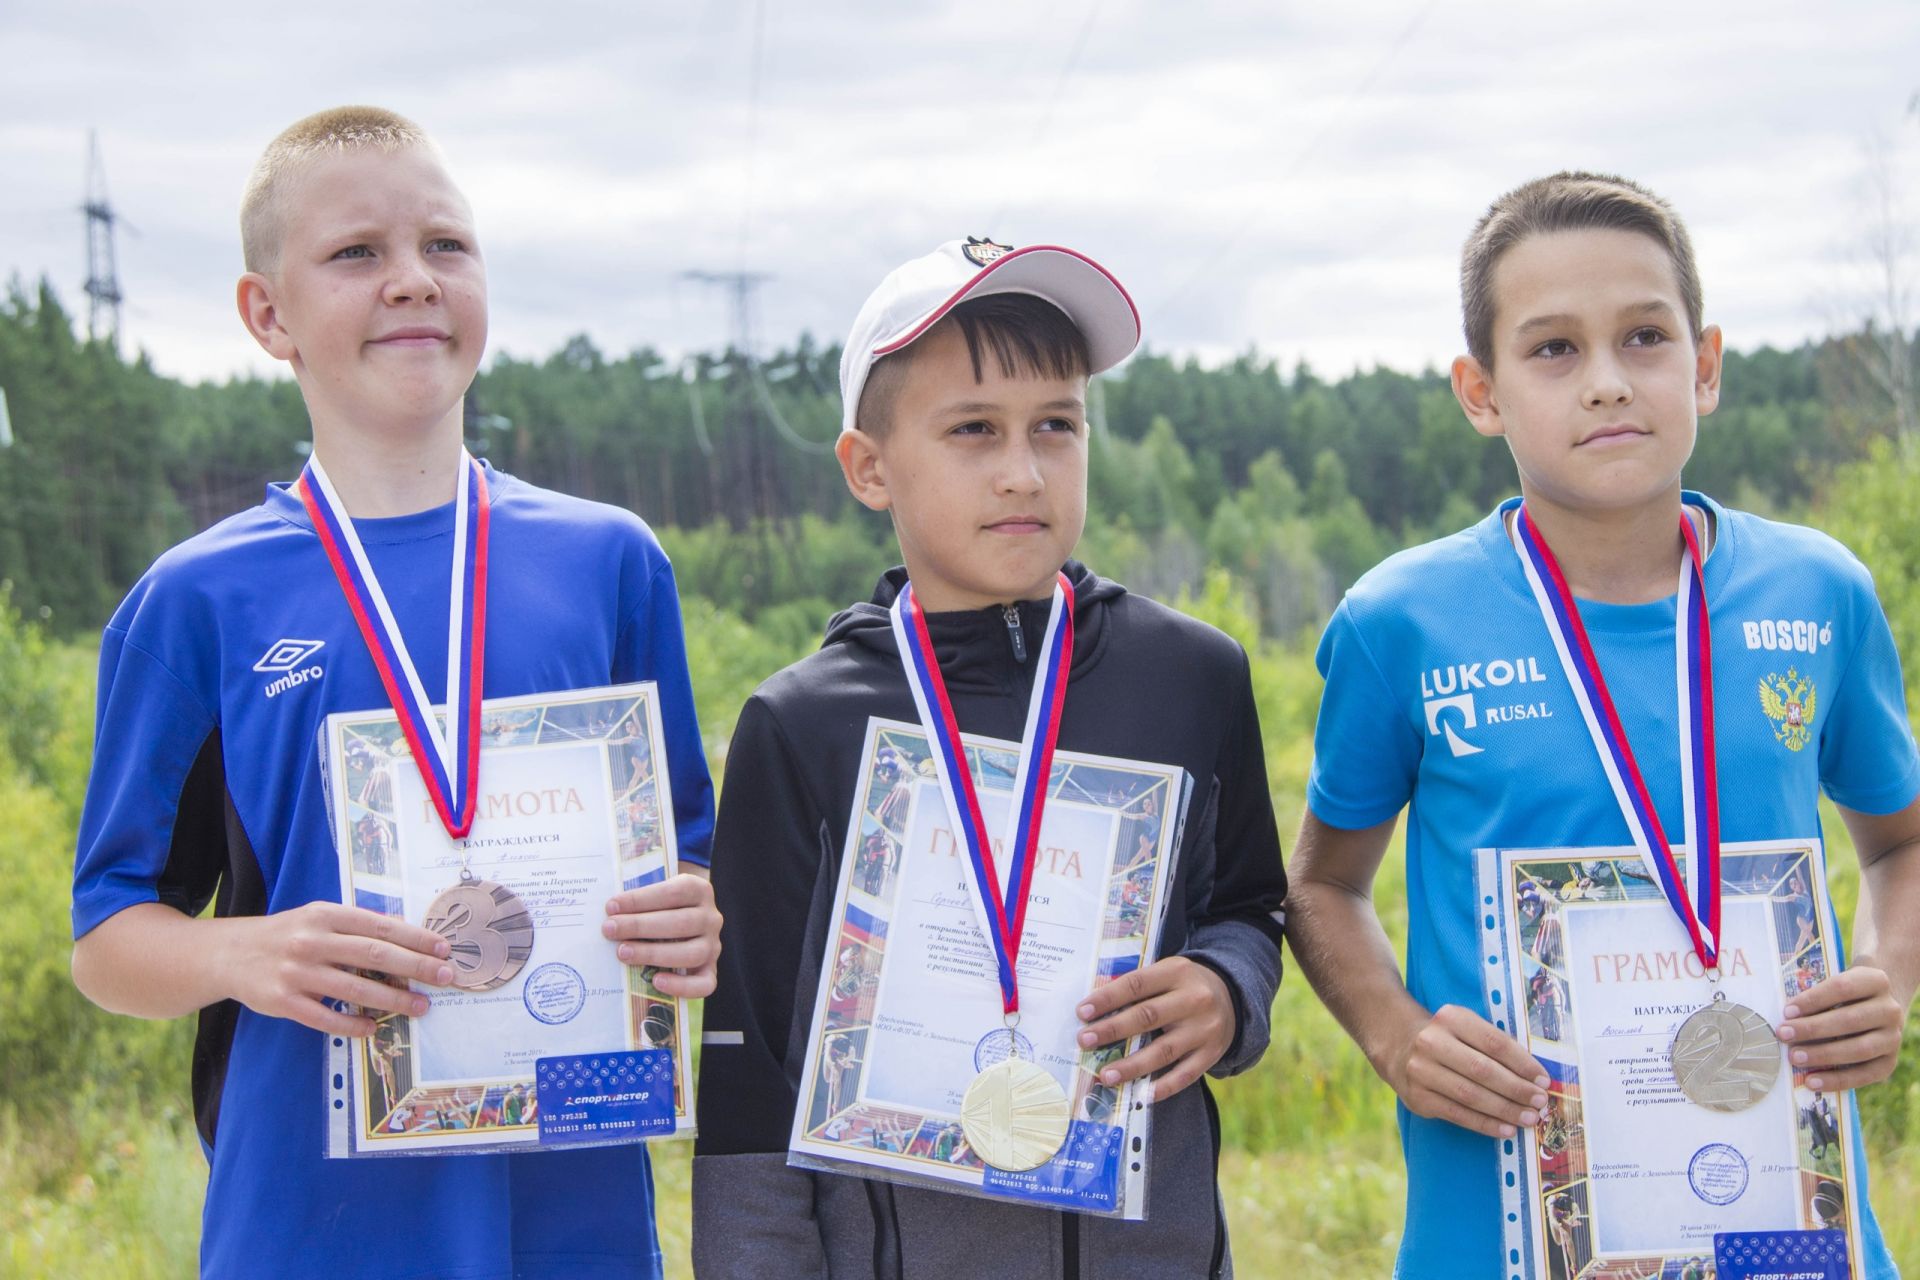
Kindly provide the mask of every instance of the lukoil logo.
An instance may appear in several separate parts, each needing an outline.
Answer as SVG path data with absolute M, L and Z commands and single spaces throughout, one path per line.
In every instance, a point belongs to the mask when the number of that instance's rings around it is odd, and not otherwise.
M 279 674 L 279 678 L 269 683 L 264 690 L 266 696 L 272 698 L 285 691 L 318 678 L 324 674 L 324 668 L 316 663 L 302 666 L 325 645 L 324 641 L 293 639 L 281 639 L 273 644 L 264 656 L 254 664 L 254 670 L 268 674 Z
M 1552 710 L 1543 702 L 1504 702 L 1486 707 L 1483 713 L 1474 691 L 1504 689 L 1510 686 L 1545 682 L 1547 677 L 1533 656 L 1439 667 L 1422 672 L 1420 681 L 1428 736 L 1443 736 L 1455 758 L 1481 753 L 1486 749 L 1462 737 L 1451 721 L 1457 716 L 1461 731 L 1524 720 L 1551 718 Z

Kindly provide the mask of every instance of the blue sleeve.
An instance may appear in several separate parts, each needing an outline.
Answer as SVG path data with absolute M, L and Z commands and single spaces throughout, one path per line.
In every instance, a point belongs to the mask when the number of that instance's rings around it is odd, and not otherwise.
M 714 818 L 714 793 L 692 693 L 680 605 L 671 564 L 659 555 L 642 597 L 623 626 L 615 654 L 615 681 L 653 680 L 657 683 L 666 745 L 679 858 L 703 867 L 709 865 Z
M 1857 644 L 1831 694 L 1831 706 L 1814 708 L 1820 725 L 1819 772 L 1823 789 L 1838 804 L 1858 812 L 1883 816 L 1907 807 L 1920 793 L 1920 758 L 1907 712 L 1900 661 L 1887 620 L 1869 585 L 1861 609 L 1862 625 Z
M 1409 722 L 1367 644 L 1347 601 L 1343 601 L 1326 627 L 1315 658 L 1325 683 L 1315 730 L 1314 757 L 1308 784 L 1308 805 L 1313 815 L 1330 826 L 1351 831 L 1374 826 L 1395 816 L 1411 799 L 1424 743 Z
M 214 886 L 178 884 L 178 868 L 168 871 L 188 781 L 216 729 L 216 719 L 197 694 L 156 658 L 129 640 L 126 632 L 111 627 L 102 635 L 94 755 L 79 827 L 73 888 L 72 927 L 77 939 L 123 909 L 146 902 L 169 901 L 185 910 L 198 911 Z

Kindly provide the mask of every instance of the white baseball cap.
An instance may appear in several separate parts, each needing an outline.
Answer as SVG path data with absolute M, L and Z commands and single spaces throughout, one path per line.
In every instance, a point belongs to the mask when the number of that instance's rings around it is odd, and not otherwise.
M 872 366 L 879 359 L 911 344 L 964 300 L 1002 293 L 1023 293 L 1043 299 L 1063 311 L 1085 338 L 1091 363 L 1089 374 L 1100 373 L 1124 360 L 1138 345 L 1141 331 L 1138 311 L 1124 287 L 1102 265 L 1073 250 L 1048 244 L 1018 248 L 970 237 L 945 243 L 932 252 L 902 265 L 886 276 L 861 307 L 844 348 L 840 369 L 844 432 L 853 430 L 861 393 Z

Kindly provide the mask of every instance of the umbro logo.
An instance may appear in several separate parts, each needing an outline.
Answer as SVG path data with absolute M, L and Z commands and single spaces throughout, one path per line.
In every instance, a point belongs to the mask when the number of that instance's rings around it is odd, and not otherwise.
M 283 639 L 276 642 L 253 667 L 255 671 L 270 674 L 284 673 L 299 666 L 324 646 L 324 641 Z
M 324 667 L 309 661 L 324 647 L 325 641 L 293 639 L 282 639 L 275 642 L 254 666 L 254 671 L 278 676 L 264 688 L 265 697 L 272 698 L 287 690 L 320 678 L 324 673 Z

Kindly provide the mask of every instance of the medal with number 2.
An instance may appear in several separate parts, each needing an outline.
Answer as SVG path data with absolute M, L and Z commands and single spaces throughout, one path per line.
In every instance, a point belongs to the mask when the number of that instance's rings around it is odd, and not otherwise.
M 1685 550 L 1676 593 L 1675 648 L 1681 776 L 1689 874 L 1682 874 L 1678 855 L 1666 836 L 1581 619 L 1575 599 L 1557 561 L 1523 503 L 1513 522 L 1512 537 L 1522 566 L 1635 845 L 1688 936 L 1707 977 L 1718 986 L 1722 888 L 1712 686 L 1712 644 L 1704 578 L 1704 557 L 1693 522 L 1683 511 L 1678 522 Z M 1700 1106 L 1727 1112 L 1745 1110 L 1765 1096 L 1779 1076 L 1782 1049 L 1765 1017 L 1717 991 L 1679 1027 L 1667 1054 L 1676 1084 L 1687 1098 Z

